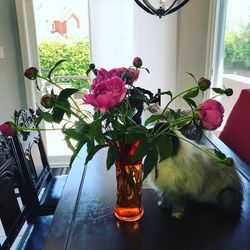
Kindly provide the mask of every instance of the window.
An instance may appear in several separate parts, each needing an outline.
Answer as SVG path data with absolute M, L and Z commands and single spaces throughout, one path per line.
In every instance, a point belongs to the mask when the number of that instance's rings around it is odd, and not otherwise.
M 220 128 L 221 130 L 237 99 L 242 89 L 250 87 L 250 4 L 249 0 L 243 0 L 239 1 L 231 0 L 214 1 L 216 7 L 215 24 L 213 52 L 213 77 L 212 77 L 214 86 L 232 88 L 234 91 L 234 95 L 229 98 L 223 95 L 220 100 L 226 108 L 224 122 Z

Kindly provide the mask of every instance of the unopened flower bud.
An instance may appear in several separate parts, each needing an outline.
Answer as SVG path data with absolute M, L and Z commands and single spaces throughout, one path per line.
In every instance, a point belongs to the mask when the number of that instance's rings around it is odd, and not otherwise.
M 143 64 L 141 58 L 139 57 L 135 57 L 133 61 L 133 65 L 137 68 L 140 68 L 142 65 Z
M 226 96 L 232 96 L 233 94 L 233 90 L 231 88 L 227 88 L 226 90 L 225 88 L 225 92 Z
M 40 102 L 43 107 L 48 109 L 53 107 L 55 103 L 56 98 L 55 97 L 54 95 L 48 94 L 44 94 L 46 95 L 42 96 Z
M 91 63 L 89 66 L 89 69 L 94 70 L 95 68 L 95 64 Z
M 12 122 L 6 122 L 0 125 L 0 133 L 1 131 L 2 135 L 9 136 L 14 136 L 16 134 L 16 130 L 15 126 L 17 126 Z
M 203 77 L 201 77 L 198 81 L 198 85 L 200 90 L 202 91 L 206 91 L 208 88 L 209 90 L 209 88 L 211 84 L 210 80 Z
M 226 166 L 233 166 L 234 165 L 234 161 L 231 157 L 227 157 L 224 162 Z
M 31 80 L 35 80 L 37 78 L 38 70 L 38 69 L 34 67 L 29 67 L 31 68 L 27 68 L 24 73 L 24 76 Z

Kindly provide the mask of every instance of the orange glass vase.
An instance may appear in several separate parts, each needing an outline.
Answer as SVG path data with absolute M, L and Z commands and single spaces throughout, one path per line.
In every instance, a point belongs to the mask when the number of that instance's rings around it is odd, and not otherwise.
M 144 210 L 141 204 L 142 186 L 142 161 L 140 160 L 132 163 L 132 157 L 135 151 L 136 146 L 141 142 L 137 141 L 134 145 L 126 145 L 120 148 L 119 153 L 119 157 L 115 163 L 116 169 L 117 191 L 117 199 L 116 204 L 114 208 L 114 213 L 117 218 L 124 221 L 130 222 L 139 220 L 143 216 Z

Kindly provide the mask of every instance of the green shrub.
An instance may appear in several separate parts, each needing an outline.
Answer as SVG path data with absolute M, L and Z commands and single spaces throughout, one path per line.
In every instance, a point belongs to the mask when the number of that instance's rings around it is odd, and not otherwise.
M 239 68 L 249 70 L 250 68 L 250 23 L 246 25 L 243 25 L 240 31 L 238 32 L 230 30 L 226 32 L 225 37 L 225 46 L 224 65 L 226 69 Z
M 90 63 L 89 48 L 89 43 L 86 39 L 86 41 L 67 43 L 55 41 L 44 41 L 40 42 L 39 46 L 40 62 L 41 69 L 43 74 L 47 74 L 56 62 L 62 59 L 67 60 L 63 64 L 54 71 L 54 76 L 86 76 L 86 71 L 88 68 Z M 83 79 L 72 79 L 73 86 L 80 89 L 88 87 L 88 83 Z M 70 82 L 64 79 L 62 80 L 57 80 L 60 82 Z

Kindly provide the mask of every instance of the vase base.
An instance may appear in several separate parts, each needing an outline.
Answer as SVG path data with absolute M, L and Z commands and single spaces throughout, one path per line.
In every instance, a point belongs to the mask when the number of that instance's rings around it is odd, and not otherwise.
M 114 209 L 114 213 L 117 219 L 128 222 L 131 222 L 139 220 L 143 215 L 144 213 L 144 209 L 142 207 L 138 208 L 124 208 L 115 206 Z

